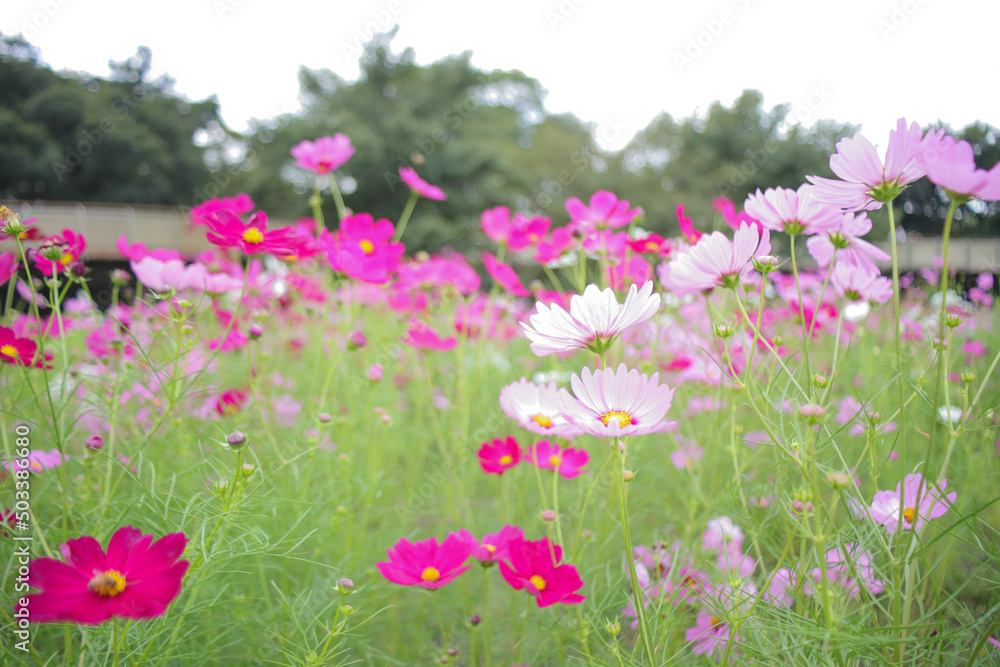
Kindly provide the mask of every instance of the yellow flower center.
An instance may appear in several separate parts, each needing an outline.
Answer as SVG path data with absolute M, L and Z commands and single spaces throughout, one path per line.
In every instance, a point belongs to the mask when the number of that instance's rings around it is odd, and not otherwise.
M 360 247 L 367 255 L 371 255 L 374 251 L 375 248 L 373 243 L 366 239 L 364 239 L 359 242 Z
M 0 206 L 0 219 L 6 220 L 14 216 L 13 212 L 5 206 Z
M 619 428 L 624 428 L 632 423 L 632 416 L 627 412 L 619 410 L 610 410 L 601 415 L 600 420 L 606 427 L 609 423 L 612 419 L 618 420 L 617 421 Z
M 550 429 L 552 424 L 551 418 L 540 413 L 532 417 L 532 422 L 533 421 L 543 428 Z
M 60 258 L 59 263 L 65 266 L 70 264 L 73 260 L 73 256 L 71 254 L 67 253 Z
M 713 628 L 722 625 L 724 621 L 718 617 L 712 616 L 710 619 L 711 624 Z
M 650 251 L 657 251 L 659 248 L 659 244 L 653 241 L 647 241 L 645 244 L 646 249 Z
M 433 567 L 428 567 L 423 570 L 421 577 L 423 581 L 435 582 L 441 577 L 439 570 Z
M 546 586 L 546 582 L 541 576 L 537 575 L 533 575 L 530 579 L 531 582 L 535 587 L 540 592 L 545 590 Z
M 112 597 L 121 593 L 126 588 L 126 580 L 117 570 L 109 570 L 97 574 L 92 578 L 88 585 L 88 590 L 97 594 L 103 597 Z
M 500 461 L 499 461 L 501 465 L 507 465 L 511 464 L 513 460 L 512 456 L 509 455 L 505 455 L 500 458 Z
M 37 460 L 34 460 L 30 461 L 30 467 L 34 470 L 42 470 L 44 469 L 42 465 Z
M 254 227 L 249 227 L 244 232 L 242 238 L 247 243 L 254 244 L 258 244 L 262 242 L 264 238 L 263 233 L 258 229 Z
M 558 469 L 561 463 L 561 455 L 552 455 L 549 460 L 550 465 L 557 469 Z
M 904 520 L 908 523 L 912 523 L 915 517 L 916 511 L 914 507 L 906 507 L 903 512 L 903 516 Z
M 11 357 L 17 357 L 17 350 L 12 345 L 6 344 L 1 346 L 0 347 L 0 355 Z
M 496 546 L 491 544 L 485 544 L 483 545 L 491 554 L 496 552 Z

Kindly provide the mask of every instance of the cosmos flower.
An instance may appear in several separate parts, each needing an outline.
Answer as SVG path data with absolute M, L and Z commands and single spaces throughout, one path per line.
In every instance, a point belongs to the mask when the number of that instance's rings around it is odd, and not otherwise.
M 807 247 L 810 254 L 817 262 L 820 267 L 827 267 L 835 256 L 840 260 L 845 260 L 873 271 L 878 271 L 875 261 L 887 262 L 891 260 L 891 256 L 880 248 L 860 238 L 871 231 L 872 223 L 864 212 L 857 214 L 846 212 L 837 226 L 807 239 Z
M 1 466 L 9 472 L 26 469 L 32 473 L 36 473 L 62 465 L 63 461 L 70 458 L 69 456 L 63 457 L 56 448 L 47 451 L 34 449 L 30 450 L 27 457 L 5 462 Z M 26 460 L 27 462 L 26 468 L 21 465 Z
M 584 205 L 580 200 L 574 197 L 567 200 L 565 206 L 573 222 L 577 222 L 585 232 L 609 228 L 616 229 L 627 225 L 642 212 L 640 208 L 629 209 L 629 201 L 619 200 L 615 194 L 607 191 L 599 191 L 590 197 L 589 206 Z
M 484 567 L 489 567 L 504 559 L 509 558 L 509 543 L 511 539 L 524 537 L 523 530 L 519 527 L 511 525 L 505 525 L 498 533 L 485 535 L 481 541 L 477 540 L 467 529 L 461 529 L 457 534 L 472 545 L 472 556 Z
M 710 610 L 702 609 L 697 616 L 695 625 L 684 632 L 686 641 L 693 644 L 692 653 L 712 656 L 716 651 L 724 652 L 732 633 L 732 628 L 724 620 L 713 614 Z M 740 641 L 739 634 L 732 638 L 736 644 Z
M 582 429 L 568 421 L 560 411 L 561 399 L 558 386 L 554 381 L 544 385 L 539 385 L 522 377 L 519 381 L 509 384 L 501 390 L 499 398 L 500 406 L 504 413 L 518 422 L 521 427 L 542 435 L 554 435 L 566 438 L 582 434 Z
M 530 218 L 521 213 L 516 213 L 512 217 L 508 208 L 503 206 L 483 211 L 481 217 L 481 227 L 489 239 L 514 252 L 521 251 L 537 244 L 544 239 L 548 234 L 551 223 L 549 218 L 538 216 Z
M 916 152 L 921 142 L 923 132 L 915 121 L 908 128 L 905 118 L 898 118 L 896 130 L 890 131 L 884 163 L 869 140 L 860 134 L 840 140 L 837 144 L 835 154 L 830 157 L 830 168 L 841 180 L 829 179 L 817 176 L 807 176 L 807 180 L 814 185 L 813 194 L 816 200 L 848 211 L 871 210 L 881 209 L 883 203 L 893 200 L 905 186 L 923 176 L 925 171 L 916 158 Z
M 439 588 L 451 582 L 471 566 L 463 565 L 472 552 L 473 546 L 459 535 L 452 533 L 439 545 L 436 537 L 412 543 L 404 538 L 399 540 L 394 547 L 387 550 L 388 561 L 378 562 L 376 566 L 384 578 L 394 583 L 407 586 L 419 586 L 431 590 Z
M 415 193 L 426 198 L 441 201 L 447 198 L 444 192 L 437 186 L 431 185 L 418 176 L 414 169 L 407 167 L 399 167 L 399 175 L 402 181 Z
M 581 469 L 589 462 L 589 455 L 586 450 L 570 448 L 560 448 L 558 444 L 553 443 L 548 440 L 541 440 L 529 448 L 525 458 L 541 469 L 553 470 L 568 480 L 586 472 Z
M 767 229 L 785 232 L 792 235 L 821 233 L 836 226 L 842 217 L 841 211 L 834 207 L 817 202 L 812 196 L 812 185 L 804 184 L 796 190 L 781 188 L 769 188 L 762 193 L 760 189 L 749 195 L 744 204 L 745 211 Z
M 171 533 L 153 542 L 153 537 L 129 526 L 121 528 L 112 536 L 105 554 L 95 537 L 86 536 L 70 540 L 59 546 L 64 561 L 48 558 L 34 559 L 29 566 L 29 585 L 42 591 L 28 596 L 26 606 L 32 623 L 65 622 L 96 625 L 115 617 L 143 619 L 161 616 L 180 591 L 182 579 L 189 565 L 188 561 L 179 559 L 188 541 L 183 533 Z
M 902 529 L 919 531 L 928 520 L 941 517 L 948 511 L 957 498 L 957 491 L 944 495 L 947 480 L 941 480 L 940 488 L 931 482 L 925 481 L 920 472 L 906 475 L 903 482 L 897 485 L 895 490 L 877 491 L 867 511 L 872 520 L 885 526 L 887 534 L 895 533 L 902 519 Z
M 54 266 L 56 271 L 67 271 L 71 265 L 80 260 L 87 246 L 85 237 L 70 229 L 64 229 L 61 233 L 47 238 L 40 247 L 30 254 L 36 269 L 48 278 L 54 274 Z M 58 256 L 55 260 L 48 258 L 53 255 Z
M 36 342 L 28 338 L 19 337 L 12 329 L 0 326 L 0 362 L 13 365 L 41 367 L 41 360 L 35 361 L 37 346 Z
M 236 216 L 240 216 L 251 211 L 255 208 L 255 203 L 247 194 L 241 193 L 234 197 L 213 198 L 206 201 L 202 204 L 191 209 L 189 216 L 192 225 L 206 225 L 211 214 L 224 210 Z M 141 257 L 135 257 L 125 254 L 130 259 L 141 259 Z M 169 259 L 169 256 L 162 259 Z M 136 244 L 133 248 L 141 244 Z
M 613 290 L 609 288 L 602 291 L 595 285 L 588 285 L 583 295 L 575 295 L 571 298 L 569 312 L 555 304 L 547 306 L 539 301 L 536 305 L 537 312 L 529 318 L 530 324 L 522 323 L 534 354 L 540 357 L 584 347 L 597 351 L 607 349 L 618 335 L 631 326 L 649 319 L 660 306 L 660 295 L 652 293 L 654 284 L 648 280 L 640 291 L 635 284 L 631 286 L 623 303 L 619 305 Z
M 694 293 L 720 286 L 733 287 L 739 284 L 740 277 L 752 268 L 750 259 L 769 255 L 771 248 L 768 229 L 758 234 L 756 226 L 741 222 L 740 229 L 736 231 L 732 241 L 723 234 L 717 231 L 700 239 L 697 244 L 678 254 L 668 263 L 660 266 L 658 272 L 662 284 L 678 296 Z
M 525 590 L 536 598 L 537 605 L 541 608 L 558 603 L 575 604 L 582 602 L 585 597 L 576 593 L 583 585 L 576 568 L 568 564 L 558 564 L 562 558 L 562 550 L 560 546 L 551 544 L 547 538 L 536 541 L 525 540 L 521 537 L 512 537 L 508 543 L 508 558 L 499 562 L 501 576 L 516 590 Z
M 954 137 L 940 133 L 928 132 L 917 149 L 916 158 L 921 167 L 926 170 L 927 178 L 933 183 L 945 189 L 952 198 L 965 199 L 977 198 L 988 201 L 1000 200 L 1000 163 L 988 171 L 976 167 L 973 147 L 966 141 L 958 141 Z
M 887 302 L 892 296 L 893 292 L 891 280 L 880 275 L 877 269 L 873 271 L 866 267 L 856 265 L 849 261 L 838 261 L 834 264 L 831 281 L 838 295 L 850 301 L 866 301 L 873 304 L 879 304 Z
M 524 286 L 513 267 L 498 261 L 491 253 L 484 252 L 482 256 L 487 273 L 504 289 L 517 297 L 527 297 L 531 295 L 530 293 Z
M 302 141 L 290 150 L 291 154 L 296 160 L 296 165 L 303 169 L 310 171 L 322 176 L 331 173 L 340 167 L 354 154 L 355 150 L 347 136 L 341 133 L 337 133 L 333 136 L 325 136 L 312 141 Z
M 206 235 L 209 242 L 215 245 L 226 248 L 236 248 L 248 255 L 267 253 L 280 257 L 296 255 L 299 243 L 298 236 L 293 228 L 289 227 L 269 230 L 266 213 L 258 211 L 245 223 L 229 210 L 220 210 L 208 215 L 205 220 L 208 228 Z
M 502 475 L 505 471 L 518 465 L 521 459 L 521 449 L 517 441 L 512 435 L 504 439 L 495 439 L 490 442 L 484 442 L 477 453 L 482 470 L 488 474 Z
M 618 437 L 663 432 L 670 424 L 662 419 L 671 406 L 674 389 L 658 383 L 659 375 L 655 372 L 650 378 L 636 370 L 628 370 L 623 362 L 617 369 L 607 368 L 592 373 L 588 368 L 583 368 L 580 375 L 571 376 L 571 385 L 575 398 L 563 390 L 563 401 L 561 409 L 566 418 L 590 434 L 608 437 Z
M 445 351 L 454 348 L 458 343 L 457 338 L 453 337 L 441 338 L 437 333 L 430 325 L 417 321 L 411 321 L 405 334 L 400 338 L 404 343 L 416 349 Z

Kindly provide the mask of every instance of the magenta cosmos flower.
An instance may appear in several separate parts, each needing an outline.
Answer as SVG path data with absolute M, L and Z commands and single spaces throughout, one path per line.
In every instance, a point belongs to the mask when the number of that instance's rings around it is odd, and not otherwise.
M 658 372 L 649 377 L 633 369 L 629 371 L 623 362 L 617 369 L 607 368 L 592 373 L 588 368 L 584 368 L 579 376 L 575 374 L 571 377 L 571 385 L 575 399 L 563 390 L 562 413 L 571 421 L 588 433 L 599 436 L 618 437 L 663 432 L 670 424 L 662 419 L 671 406 L 674 389 L 658 383 Z
M 521 459 L 521 449 L 517 441 L 512 435 L 504 439 L 495 439 L 490 442 L 484 442 L 479 449 L 478 455 L 481 467 L 488 474 L 502 475 L 505 471 L 518 465 Z
M 392 273 L 396 271 L 405 249 L 403 243 L 391 242 L 395 229 L 393 223 L 386 219 L 375 220 L 370 214 L 361 213 L 344 218 L 338 231 L 332 234 L 327 230 L 322 230 L 319 239 L 319 247 L 325 252 L 330 266 L 333 270 L 364 282 L 379 284 L 388 282 Z
M 522 377 L 520 380 L 506 386 L 501 390 L 499 398 L 500 406 L 504 413 L 518 422 L 521 427 L 542 435 L 555 435 L 563 437 L 573 437 L 583 433 L 582 429 L 568 421 L 560 410 L 561 400 L 559 388 L 555 382 L 544 385 L 539 385 Z
M 540 609 L 557 603 L 574 604 L 582 602 L 585 597 L 574 592 L 584 586 L 576 568 L 568 564 L 558 564 L 562 557 L 562 550 L 560 546 L 551 544 L 547 538 L 536 541 L 525 540 L 521 537 L 512 537 L 508 543 L 508 559 L 500 561 L 499 567 L 502 577 L 516 590 L 525 590 L 534 597 Z
M 343 165 L 356 152 L 347 136 L 341 133 L 319 138 L 314 141 L 303 141 L 291 149 L 291 154 L 296 160 L 297 166 L 320 175 L 326 175 Z
M 447 198 L 444 192 L 437 186 L 431 185 L 418 176 L 414 169 L 407 167 L 399 167 L 399 174 L 402 181 L 415 193 L 426 198 L 441 201 Z
M 751 269 L 751 259 L 770 254 L 769 230 L 765 229 L 759 233 L 756 226 L 741 222 L 740 229 L 736 231 L 732 241 L 719 231 L 702 238 L 692 247 L 658 269 L 661 282 L 677 295 L 681 296 L 720 286 L 731 287 L 737 286 L 742 275 Z
M 411 321 L 408 330 L 401 338 L 404 343 L 417 349 L 445 351 L 454 348 L 459 341 L 454 337 L 441 338 L 434 329 L 427 324 L 416 321 Z
M 631 326 L 649 319 L 659 307 L 661 299 L 658 294 L 653 294 L 653 281 L 647 281 L 640 290 L 635 284 L 631 286 L 623 304 L 619 305 L 613 290 L 609 288 L 602 291 L 595 285 L 588 285 L 583 294 L 571 297 L 569 313 L 558 305 L 547 306 L 539 301 L 536 305 L 537 313 L 529 318 L 530 324 L 521 323 L 531 343 L 531 351 L 539 357 L 580 348 L 586 348 L 599 352 L 607 349 L 618 335 Z
M 811 185 L 804 184 L 796 190 L 781 188 L 769 188 L 762 193 L 760 189 L 749 195 L 744 204 L 745 211 L 767 229 L 785 232 L 792 235 L 821 233 L 837 226 L 842 217 L 841 211 L 834 207 L 817 202 L 813 197 Z
M 229 210 L 220 210 L 208 215 L 205 220 L 208 228 L 206 235 L 209 242 L 215 245 L 226 248 L 237 248 L 248 255 L 268 253 L 281 257 L 297 255 L 300 242 L 298 237 L 292 227 L 268 230 L 267 215 L 260 211 L 256 213 L 245 223 Z
M 487 272 L 496 283 L 516 297 L 527 297 L 531 295 L 525 287 L 515 271 L 513 267 L 498 261 L 491 253 L 484 252 L 482 256 Z
M 459 535 L 452 533 L 439 546 L 436 537 L 413 543 L 404 538 L 386 552 L 390 561 L 376 563 L 376 567 L 387 580 L 404 586 L 420 586 L 427 589 L 437 589 L 451 582 L 471 566 L 462 566 L 472 552 L 473 547 Z
M 714 615 L 711 611 L 704 609 L 698 613 L 695 626 L 686 630 L 685 635 L 686 641 L 693 643 L 692 652 L 696 654 L 712 655 L 717 651 L 724 652 L 729 641 L 732 629 L 724 620 Z M 737 643 L 741 640 L 739 635 L 735 635 L 731 641 Z
M 515 252 L 520 251 L 535 245 L 544 240 L 548 233 L 551 223 L 549 218 L 539 216 L 530 218 L 521 213 L 516 213 L 512 218 L 508 208 L 502 206 L 484 211 L 481 216 L 481 227 L 489 239 Z
M 47 238 L 43 243 L 31 256 L 36 269 L 47 277 L 51 277 L 55 270 L 64 272 L 74 263 L 79 261 L 87 246 L 85 237 L 69 229 L 64 229 L 61 233 Z M 47 248 L 54 251 L 57 247 L 61 252 L 57 259 L 53 260 L 45 256 L 48 252 L 42 253 Z
M 0 362 L 13 365 L 41 367 L 41 360 L 35 363 L 37 344 L 31 339 L 18 337 L 12 329 L 0 326 Z
M 458 535 L 472 546 L 472 555 L 484 567 L 490 567 L 500 561 L 509 557 L 509 543 L 511 539 L 524 537 L 523 531 L 519 526 L 505 525 L 497 534 L 486 534 L 481 541 L 477 540 L 467 529 L 461 529 Z
M 1000 162 L 988 171 L 977 168 L 972 147 L 967 141 L 958 141 L 953 136 L 930 132 L 924 138 L 917 150 L 917 160 L 931 182 L 945 189 L 952 198 L 964 199 L 977 198 L 988 201 L 1000 200 Z
M 619 228 L 627 225 L 643 211 L 639 208 L 629 209 L 629 202 L 625 200 L 619 200 L 615 194 L 607 191 L 599 191 L 590 197 L 589 206 L 585 206 L 578 198 L 570 198 L 565 203 L 566 209 L 570 215 L 572 221 L 578 223 L 585 232 L 610 228 Z
M 153 543 L 153 537 L 131 527 L 122 527 L 111 537 L 106 554 L 94 537 L 86 536 L 70 540 L 59 546 L 65 562 L 49 558 L 34 559 L 29 566 L 29 584 L 42 592 L 29 595 L 25 607 L 33 623 L 68 622 L 95 625 L 116 617 L 144 619 L 162 615 L 172 600 L 179 594 L 182 579 L 189 565 L 187 560 L 179 560 L 188 541 L 183 533 L 168 534 Z
M 879 491 L 874 495 L 872 505 L 867 509 L 872 520 L 885 526 L 888 534 L 896 532 L 898 526 L 902 520 L 902 529 L 919 531 L 928 520 L 941 517 L 948 511 L 957 498 L 957 491 L 944 495 L 947 480 L 942 480 L 939 488 L 932 483 L 925 481 L 920 472 L 906 475 L 903 482 L 892 491 Z
M 568 480 L 586 472 L 581 469 L 589 462 L 589 455 L 586 450 L 569 448 L 561 449 L 559 445 L 546 440 L 542 440 L 529 448 L 526 459 L 540 468 L 552 470 Z
M 905 186 L 923 176 L 925 171 L 916 158 L 916 151 L 922 139 L 922 131 L 915 121 L 908 128 L 904 117 L 897 120 L 897 128 L 890 132 L 884 163 L 869 140 L 860 134 L 840 140 L 836 146 L 836 153 L 830 157 L 830 168 L 841 180 L 829 179 L 817 176 L 807 176 L 807 180 L 814 185 L 813 194 L 817 201 L 851 211 L 880 209 L 884 203 L 893 200 Z

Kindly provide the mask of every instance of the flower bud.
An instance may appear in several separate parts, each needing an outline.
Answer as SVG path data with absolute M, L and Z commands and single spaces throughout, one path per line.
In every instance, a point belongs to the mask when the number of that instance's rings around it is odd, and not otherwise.
M 227 436 L 226 440 L 226 444 L 230 449 L 236 450 L 244 446 L 247 440 L 246 434 L 241 431 L 234 431 Z
M 319 422 L 324 423 L 328 423 L 332 420 L 332 416 L 327 412 L 321 412 L 317 418 Z
M 835 489 L 844 489 L 849 487 L 852 480 L 850 474 L 846 472 L 830 472 L 827 476 L 828 483 Z
M 89 270 L 83 262 L 75 261 L 70 264 L 69 268 L 69 272 L 72 277 L 77 278 L 83 278 L 87 274 Z
M 777 270 L 779 265 L 778 259 L 769 255 L 751 258 L 754 268 L 761 273 L 766 275 Z
M 449 657 L 453 658 L 457 657 L 458 653 L 458 649 L 453 647 L 448 649 L 447 653 Z
M 110 273 L 110 278 L 113 285 L 121 287 L 127 285 L 132 280 L 132 276 L 128 271 L 121 269 L 115 269 Z
M 3 225 L 0 229 L 4 234 L 11 236 L 17 236 L 25 231 L 26 227 L 20 220 L 18 215 L 5 206 L 0 206 L 0 219 Z
M 342 593 L 348 593 L 352 592 L 354 588 L 354 584 L 352 580 L 348 578 L 342 578 L 337 580 L 337 586 L 338 590 Z
M 367 344 L 367 340 L 363 332 L 359 331 L 352 331 L 347 336 L 347 348 L 352 351 L 355 351 L 364 348 Z
M 714 332 L 717 337 L 724 339 L 731 337 L 734 333 L 732 325 L 718 325 L 714 327 Z
M 816 404 L 809 403 L 799 407 L 799 414 L 802 419 L 808 423 L 815 424 L 822 420 L 825 414 L 825 410 L 823 407 Z
M 607 623 L 606 628 L 607 632 L 613 636 L 617 636 L 621 630 L 621 625 L 619 621 L 615 620 Z
M 477 614 L 474 614 L 470 616 L 468 621 L 470 625 L 474 627 L 479 625 L 481 621 L 481 617 Z
M 961 374 L 961 378 L 964 383 L 970 384 L 974 382 L 977 378 L 977 374 L 975 370 L 970 368 L 966 368 Z
M 961 319 L 959 315 L 955 313 L 948 313 L 944 319 L 945 325 L 951 328 L 955 328 L 961 324 Z
M 86 448 L 92 450 L 98 450 L 102 448 L 104 443 L 104 439 L 100 434 L 95 434 L 88 437 L 85 443 Z
M 554 521 L 556 518 L 556 511 L 549 509 L 542 511 L 542 520 L 548 522 Z
M 264 332 L 261 326 L 257 324 L 251 324 L 248 328 L 248 337 L 252 340 L 256 340 L 262 337 Z
M 813 383 L 815 387 L 820 388 L 824 388 L 828 387 L 830 383 L 829 379 L 825 376 L 820 374 L 815 374 L 813 377 Z
M 634 472 L 631 470 L 627 470 L 623 471 L 623 480 L 626 482 L 631 482 L 634 478 Z
M 380 363 L 375 363 L 367 369 L 366 374 L 367 379 L 372 382 L 380 382 L 383 378 L 383 369 Z

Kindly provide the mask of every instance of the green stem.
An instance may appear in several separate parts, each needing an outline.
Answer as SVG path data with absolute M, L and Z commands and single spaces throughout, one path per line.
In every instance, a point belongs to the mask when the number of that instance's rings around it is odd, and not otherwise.
M 414 209 L 419 196 L 417 192 L 411 190 L 411 193 L 398 222 L 396 226 L 396 231 L 392 239 L 392 242 L 398 242 L 401 238 Z
M 322 177 L 317 177 L 313 194 L 309 200 L 313 213 L 314 220 L 316 224 L 316 229 L 317 237 L 325 227 L 325 223 L 321 201 L 321 189 Z
M 802 319 L 803 351 L 806 373 L 806 381 L 809 383 L 811 378 L 811 373 L 807 327 L 804 312 L 804 305 L 797 266 L 795 247 L 795 243 L 796 235 L 790 233 L 790 250 L 793 273 L 795 280 L 800 310 L 800 315 Z M 807 398 L 811 398 L 811 389 L 807 394 Z M 806 385 L 811 387 L 811 384 Z
M 347 211 L 338 185 L 335 177 L 331 173 L 329 180 L 331 186 L 332 194 L 337 209 L 339 221 L 342 221 L 347 215 Z

